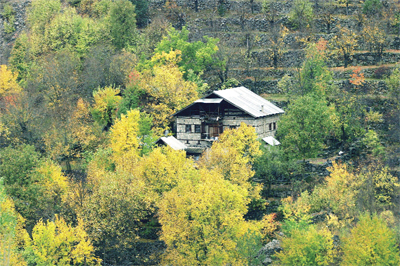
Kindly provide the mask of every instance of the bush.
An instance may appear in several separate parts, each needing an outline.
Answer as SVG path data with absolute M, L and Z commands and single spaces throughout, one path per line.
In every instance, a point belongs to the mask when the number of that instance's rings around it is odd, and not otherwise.
M 344 243 L 342 249 L 344 257 L 341 265 L 399 265 L 400 261 L 399 250 L 396 242 L 395 233 L 388 227 L 384 221 L 375 214 L 371 215 L 368 212 L 360 216 L 360 220 L 356 227 L 352 229 L 350 235 L 344 239 Z

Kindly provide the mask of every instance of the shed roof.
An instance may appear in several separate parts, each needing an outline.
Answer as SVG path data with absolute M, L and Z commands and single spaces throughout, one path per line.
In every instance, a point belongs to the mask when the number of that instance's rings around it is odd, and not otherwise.
M 167 137 L 162 137 L 158 140 L 156 142 L 158 145 L 161 141 L 162 142 L 167 145 L 171 147 L 172 149 L 177 150 L 183 150 L 187 149 L 187 146 L 180 141 L 174 137 L 173 136 L 169 136 Z
M 272 146 L 276 146 L 281 144 L 280 142 L 273 137 L 271 136 L 269 136 L 262 139 L 262 140 L 268 144 Z
M 263 98 L 255 93 L 244 87 L 238 87 L 236 88 L 227 89 L 225 90 L 215 91 L 211 94 L 217 95 L 233 105 L 249 114 L 255 118 L 277 114 L 281 114 L 285 112 L 284 111 L 269 101 Z

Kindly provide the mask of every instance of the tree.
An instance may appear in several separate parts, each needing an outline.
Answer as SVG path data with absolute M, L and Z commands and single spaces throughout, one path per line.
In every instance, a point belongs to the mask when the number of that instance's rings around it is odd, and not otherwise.
M 25 252 L 27 261 L 36 265 L 90 265 L 100 265 L 101 259 L 96 258 L 94 255 L 94 248 L 91 243 L 87 234 L 84 229 L 83 221 L 79 218 L 77 227 L 72 227 L 65 222 L 63 218 L 57 216 L 54 222 L 49 221 L 46 223 L 39 221 L 35 226 L 32 233 L 32 239 L 28 236 L 26 237 Z
M 357 47 L 357 36 L 352 30 L 345 27 L 338 26 L 339 32 L 335 35 L 331 41 L 331 45 L 333 49 L 333 53 L 337 53 L 335 52 L 341 53 L 344 61 L 344 66 L 346 69 L 348 65 L 356 47 Z
M 342 247 L 343 255 L 342 265 L 398 265 L 400 261 L 399 251 L 395 234 L 386 224 L 386 223 L 375 214 L 364 213 L 360 217 L 358 224 L 351 231 L 350 235 L 344 239 L 344 243 Z
M 368 46 L 370 52 L 373 52 L 376 56 L 378 60 L 378 62 L 380 62 L 384 51 L 387 46 L 388 46 L 388 42 L 386 34 L 384 30 L 380 27 L 375 24 L 373 25 L 368 25 L 364 27 L 362 34 L 362 36 L 364 40 Z
M 0 98 L 11 95 L 21 92 L 22 88 L 18 85 L 17 81 L 17 77 L 18 75 L 9 70 L 6 65 L 0 65 Z
M 326 228 L 318 230 L 315 225 L 310 225 L 301 229 L 295 229 L 289 232 L 284 231 L 285 236 L 281 238 L 282 243 L 281 246 L 283 250 L 276 255 L 277 258 L 282 265 L 300 265 L 304 266 L 313 265 L 328 265 L 334 262 L 334 258 L 335 252 L 333 242 L 333 234 Z
M 123 170 L 115 172 L 103 171 L 95 173 L 90 170 L 88 178 L 92 193 L 84 201 L 83 207 L 79 214 L 85 222 L 85 227 L 97 250 L 97 254 L 103 258 L 104 263 L 121 264 L 125 262 L 130 262 L 137 265 L 142 265 L 143 263 L 137 255 L 136 245 L 139 239 L 139 231 L 146 219 L 154 213 L 154 196 L 144 182 Z
M 310 44 L 307 48 L 306 57 L 299 74 L 299 88 L 297 93 L 301 95 L 314 94 L 319 95 L 322 97 L 327 96 L 332 93 L 333 89 L 332 87 L 333 78 L 331 73 L 326 64 L 327 59 L 326 52 L 326 46 L 327 42 L 322 37 L 318 42 L 314 44 Z
M 267 49 L 269 51 L 268 55 L 270 59 L 273 63 L 274 68 L 277 69 L 278 67 L 278 63 L 280 59 L 284 53 L 286 49 L 286 44 L 284 41 L 284 39 L 288 32 L 288 29 L 283 26 L 282 25 L 279 29 L 278 26 L 274 24 L 269 36 L 271 36 L 269 38 L 270 44 Z
M 168 53 L 172 50 L 175 51 L 180 50 L 182 60 L 178 63 L 179 67 L 184 71 L 186 79 L 189 69 L 192 69 L 196 75 L 200 74 L 204 71 L 215 69 L 222 69 L 225 67 L 225 63 L 214 56 L 218 50 L 217 42 L 218 44 L 219 39 L 203 36 L 205 42 L 200 41 L 194 42 L 189 42 L 189 32 L 184 26 L 181 31 L 171 28 L 168 32 L 168 36 L 164 37 L 162 41 L 157 46 L 155 50 L 156 53 L 162 54 L 163 52 Z
M 25 145 L 16 149 L 9 147 L 1 151 L 0 156 L 1 169 L 0 170 L 0 176 L 4 177 L 4 184 L 7 194 L 13 199 L 17 211 L 25 218 L 28 231 L 32 229 L 34 224 L 41 219 L 52 219 L 54 215 L 60 212 L 63 204 L 63 197 L 68 189 L 68 183 L 66 178 L 61 171 L 61 167 L 50 161 L 40 160 L 39 155 L 32 146 Z
M 333 23 L 335 22 L 335 18 L 334 14 L 335 10 L 335 6 L 333 2 L 333 0 L 328 0 L 330 1 L 325 1 L 325 2 L 322 9 L 319 14 L 320 14 L 319 17 L 325 25 L 326 27 L 326 32 L 327 34 L 331 34 L 332 26 L 333 28 Z
M 149 13 L 149 5 L 148 1 L 144 0 L 130 0 L 135 7 L 135 9 L 137 24 L 138 27 L 146 27 L 148 23 L 149 16 L 148 11 Z
M 111 129 L 110 140 L 110 146 L 113 151 L 113 159 L 117 166 L 123 167 L 136 162 L 138 160 L 140 143 L 138 138 L 139 128 L 140 114 L 139 110 L 129 110 L 126 116 L 122 114 L 120 119 L 113 125 Z
M 287 112 L 283 115 L 278 123 L 278 128 L 277 137 L 281 140 L 284 151 L 290 158 L 302 159 L 314 157 L 319 153 L 324 146 L 324 141 L 334 127 L 332 120 L 334 113 L 332 109 L 328 107 L 326 101 L 322 99 L 317 99 L 311 95 L 307 95 L 299 98 L 290 103 Z
M 247 190 L 224 179 L 219 172 L 202 169 L 199 174 L 183 180 L 174 189 L 164 194 L 164 198 L 159 204 L 159 213 L 162 230 L 161 238 L 167 245 L 167 250 L 164 257 L 164 263 L 172 263 L 182 265 L 215 265 L 238 264 L 242 265 L 248 263 L 248 256 L 243 256 L 243 251 L 238 246 L 239 239 L 243 239 L 246 233 L 259 234 L 257 224 L 243 220 L 243 215 L 247 212 L 246 204 L 249 202 L 247 198 Z
M 254 175 L 252 168 L 255 160 L 261 153 L 259 148 L 260 144 L 257 140 L 257 136 L 254 127 L 242 123 L 237 129 L 227 129 L 219 136 L 219 140 L 213 143 L 212 148 L 204 152 L 199 162 L 200 167 L 219 172 L 225 179 L 248 190 L 251 198 L 256 200 L 259 199 L 259 193 L 261 188 L 258 186 L 252 186 L 251 179 Z
M 91 112 L 94 119 L 99 125 L 104 127 L 105 130 L 108 130 L 113 123 L 116 118 L 117 110 L 118 105 L 122 98 L 119 95 L 120 91 L 119 88 L 106 87 L 102 89 L 100 87 L 97 91 L 93 92 L 93 95 L 95 102 L 92 108 Z
M 285 157 L 282 150 L 278 146 L 274 146 L 268 147 L 261 146 L 262 154 L 256 158 L 254 164 L 253 168 L 255 172 L 254 179 L 259 180 L 267 186 L 267 190 L 265 192 L 264 197 L 268 196 L 271 190 L 271 186 L 275 181 L 284 180 L 289 180 L 293 172 L 296 172 L 297 164 L 292 161 L 288 161 Z
M 381 12 L 383 6 L 381 1 L 379 0 L 365 0 L 363 4 L 362 9 L 363 13 L 369 16 L 374 16 L 378 15 L 379 16 Z
M 312 3 L 307 0 L 295 0 L 293 3 L 292 8 L 289 14 L 289 20 L 292 24 L 294 28 L 302 30 L 310 24 L 313 18 L 313 12 Z
M 198 88 L 195 82 L 184 80 L 184 75 L 179 69 L 175 62 L 180 59 L 176 52 L 172 51 L 167 54 L 163 52 L 161 55 L 155 55 L 153 60 L 157 61 L 166 62 L 161 64 L 159 63 L 153 67 L 152 71 L 146 70 L 141 77 L 139 87 L 144 93 L 143 107 L 153 118 L 154 131 L 156 135 L 161 135 L 165 129 L 169 129 L 171 121 L 171 115 L 177 111 L 198 99 Z
M 111 4 L 111 7 L 109 13 L 109 21 L 110 33 L 112 38 L 112 42 L 118 50 L 130 46 L 134 45 L 137 41 L 138 35 L 136 27 L 136 19 L 135 6 L 128 0 L 117 0 Z
M 23 232 L 22 227 L 23 222 L 23 218 L 16 212 L 14 204 L 12 200 L 6 195 L 5 188 L 3 184 L 3 179 L 0 179 L 0 259 L 1 265 L 8 266 L 14 265 L 19 266 L 26 265 L 25 261 L 18 249 L 18 245 L 19 237 Z

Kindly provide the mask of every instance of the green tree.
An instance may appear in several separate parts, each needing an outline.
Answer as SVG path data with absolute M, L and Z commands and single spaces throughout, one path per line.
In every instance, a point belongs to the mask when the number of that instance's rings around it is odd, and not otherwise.
M 120 49 L 133 45 L 137 42 L 138 34 L 136 27 L 136 19 L 135 6 L 128 0 L 118 0 L 112 3 L 109 13 L 109 21 L 110 33 L 112 38 L 112 42 L 118 50 Z
M 387 225 L 384 221 L 375 214 L 364 213 L 364 214 L 360 216 L 360 220 L 356 226 L 351 231 L 350 235 L 344 239 L 344 242 L 342 246 L 343 258 L 341 265 L 399 265 L 400 261 L 399 251 L 396 239 L 395 234 Z
M 147 26 L 149 17 L 149 2 L 146 0 L 130 0 L 135 7 L 136 18 L 138 27 L 143 27 Z
M 7 194 L 14 199 L 15 206 L 17 211 L 25 218 L 28 231 L 32 229 L 34 224 L 41 219 L 52 219 L 56 213 L 60 213 L 63 203 L 63 197 L 68 189 L 68 183 L 66 178 L 61 171 L 61 167 L 50 161 L 39 160 L 39 155 L 32 146 L 25 145 L 15 149 L 10 147 L 3 149 L 0 154 L 0 174 L 4 179 L 4 184 Z
M 310 24 L 313 18 L 313 12 L 312 3 L 307 0 L 295 0 L 293 3 L 292 8 L 289 14 L 289 20 L 292 24 L 294 28 L 302 30 Z
M 365 0 L 363 4 L 362 9 L 363 13 L 369 16 L 381 15 L 380 14 L 383 6 L 381 1 L 379 0 Z
M 200 41 L 194 42 L 189 42 L 189 31 L 184 26 L 181 31 L 171 28 L 168 32 L 168 36 L 164 37 L 162 41 L 157 46 L 155 50 L 156 53 L 162 54 L 162 52 L 168 53 L 172 50 L 177 51 L 177 50 L 181 51 L 181 56 L 182 60 L 178 63 L 179 67 L 184 71 L 186 79 L 189 69 L 192 69 L 196 75 L 200 74 L 204 71 L 212 69 L 224 69 L 225 65 L 225 62 L 219 60 L 215 55 L 218 50 L 217 44 L 220 40 L 215 38 L 204 36 L 205 42 Z
M 278 123 L 278 128 L 277 137 L 281 140 L 284 151 L 289 157 L 297 159 L 304 159 L 314 157 L 319 153 L 324 146 L 324 141 L 330 134 L 334 127 L 332 118 L 335 114 L 333 108 L 328 107 L 326 101 L 309 95 L 306 95 L 299 98 L 290 103 L 287 110 Z

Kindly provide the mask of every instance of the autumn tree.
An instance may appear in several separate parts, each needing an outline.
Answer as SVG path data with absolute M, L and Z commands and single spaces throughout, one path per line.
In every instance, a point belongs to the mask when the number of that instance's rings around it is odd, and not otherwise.
M 104 127 L 105 130 L 108 130 L 111 126 L 116 118 L 118 105 L 122 98 L 118 95 L 120 92 L 119 88 L 106 87 L 104 88 L 99 88 L 97 91 L 93 92 L 93 95 L 95 103 L 92 107 L 91 112 L 94 119 L 99 125 Z
M 247 212 L 246 204 L 249 202 L 246 189 L 223 178 L 220 173 L 203 169 L 198 175 L 185 179 L 169 192 L 165 193 L 164 198 L 159 205 L 160 222 L 162 226 L 162 233 L 161 238 L 167 245 L 167 250 L 164 257 L 164 262 L 186 265 L 200 264 L 209 265 L 242 264 L 249 264 L 248 257 L 243 256 L 243 252 L 238 246 L 238 240 L 243 238 L 247 232 L 258 234 L 257 223 L 243 220 L 243 215 Z
M 249 196 L 255 199 L 259 199 L 260 186 L 253 186 L 250 179 L 255 175 L 252 166 L 257 156 L 261 155 L 261 153 L 254 128 L 243 123 L 236 129 L 226 129 L 219 137 L 218 141 L 214 142 L 211 148 L 203 153 L 202 157 L 199 162 L 200 166 L 210 170 L 213 169 L 220 173 L 225 179 L 246 189 L 249 191 Z
M 279 262 L 283 265 L 300 265 L 304 266 L 311 265 L 328 265 L 334 262 L 335 252 L 333 242 L 333 235 L 327 228 L 319 229 L 314 225 L 310 225 L 300 229 L 295 229 L 289 232 L 284 231 L 285 236 L 281 238 L 282 243 L 281 246 L 283 251 L 278 253 L 276 256 Z
M 388 42 L 386 34 L 384 30 L 376 24 L 372 25 L 371 26 L 370 24 L 365 26 L 362 32 L 362 37 L 366 43 L 370 52 L 374 53 L 376 55 L 378 62 L 380 62 L 382 58 L 383 53 L 385 49 L 388 45 Z
M 22 89 L 17 82 L 17 74 L 13 73 L 10 69 L 8 69 L 6 65 L 1 65 L 0 68 L 0 98 L 19 93 Z
M 335 6 L 333 0 L 328 0 L 330 1 L 324 1 L 324 3 L 320 12 L 319 13 L 319 17 L 321 21 L 325 24 L 327 34 L 331 34 L 331 31 L 333 27 L 333 25 L 336 19 L 334 14 L 335 8 Z
M 156 54 L 152 60 L 164 62 L 163 64 L 157 63 L 150 72 L 150 70 L 145 71 L 141 77 L 140 88 L 145 94 L 144 96 L 153 99 L 150 101 L 145 101 L 144 109 L 151 114 L 153 118 L 154 132 L 158 135 L 162 134 L 162 132 L 170 127 L 171 119 L 172 114 L 196 100 L 199 96 L 197 92 L 198 88 L 195 82 L 184 80 L 184 75 L 176 64 L 179 60 L 179 54 L 173 51 L 169 53 Z
M 88 178 L 92 193 L 84 200 L 83 206 L 79 215 L 85 222 L 85 227 L 94 245 L 97 249 L 97 254 L 102 257 L 104 262 L 118 264 L 128 261 L 132 261 L 136 264 L 142 264 L 142 262 L 137 260 L 137 246 L 139 230 L 142 226 L 145 219 L 154 212 L 154 198 L 145 183 L 125 171 L 112 172 L 98 169 L 89 171 Z
M 65 265 L 73 264 L 74 265 L 100 265 L 101 259 L 94 257 L 94 248 L 89 239 L 88 235 L 85 231 L 83 221 L 79 219 L 77 227 L 73 227 L 65 222 L 63 218 L 56 216 L 54 223 L 51 221 L 46 222 L 40 221 L 34 226 L 32 233 L 32 238 L 26 235 L 25 254 L 26 258 L 29 263 L 34 263 L 37 265 L 54 265 L 58 264 Z
M 269 53 L 268 54 L 269 59 L 271 60 L 275 69 L 277 69 L 279 61 L 284 53 L 285 52 L 286 44 L 284 41 L 285 37 L 288 33 L 288 29 L 281 25 L 279 28 L 279 26 L 274 24 L 269 36 L 270 45 L 269 45 L 267 49 Z
M 342 247 L 343 255 L 342 265 L 353 265 L 357 264 L 368 265 L 398 265 L 400 260 L 399 251 L 395 234 L 387 225 L 384 221 L 375 214 L 364 213 L 360 218 L 359 222 L 351 231 L 350 235 L 344 238 L 344 243 Z
M 333 53 L 341 53 L 342 57 L 344 61 L 344 66 L 346 69 L 354 52 L 358 45 L 357 44 L 357 35 L 352 30 L 347 28 L 347 27 L 338 26 L 339 31 L 338 32 L 333 38 L 330 43 L 333 49 Z

